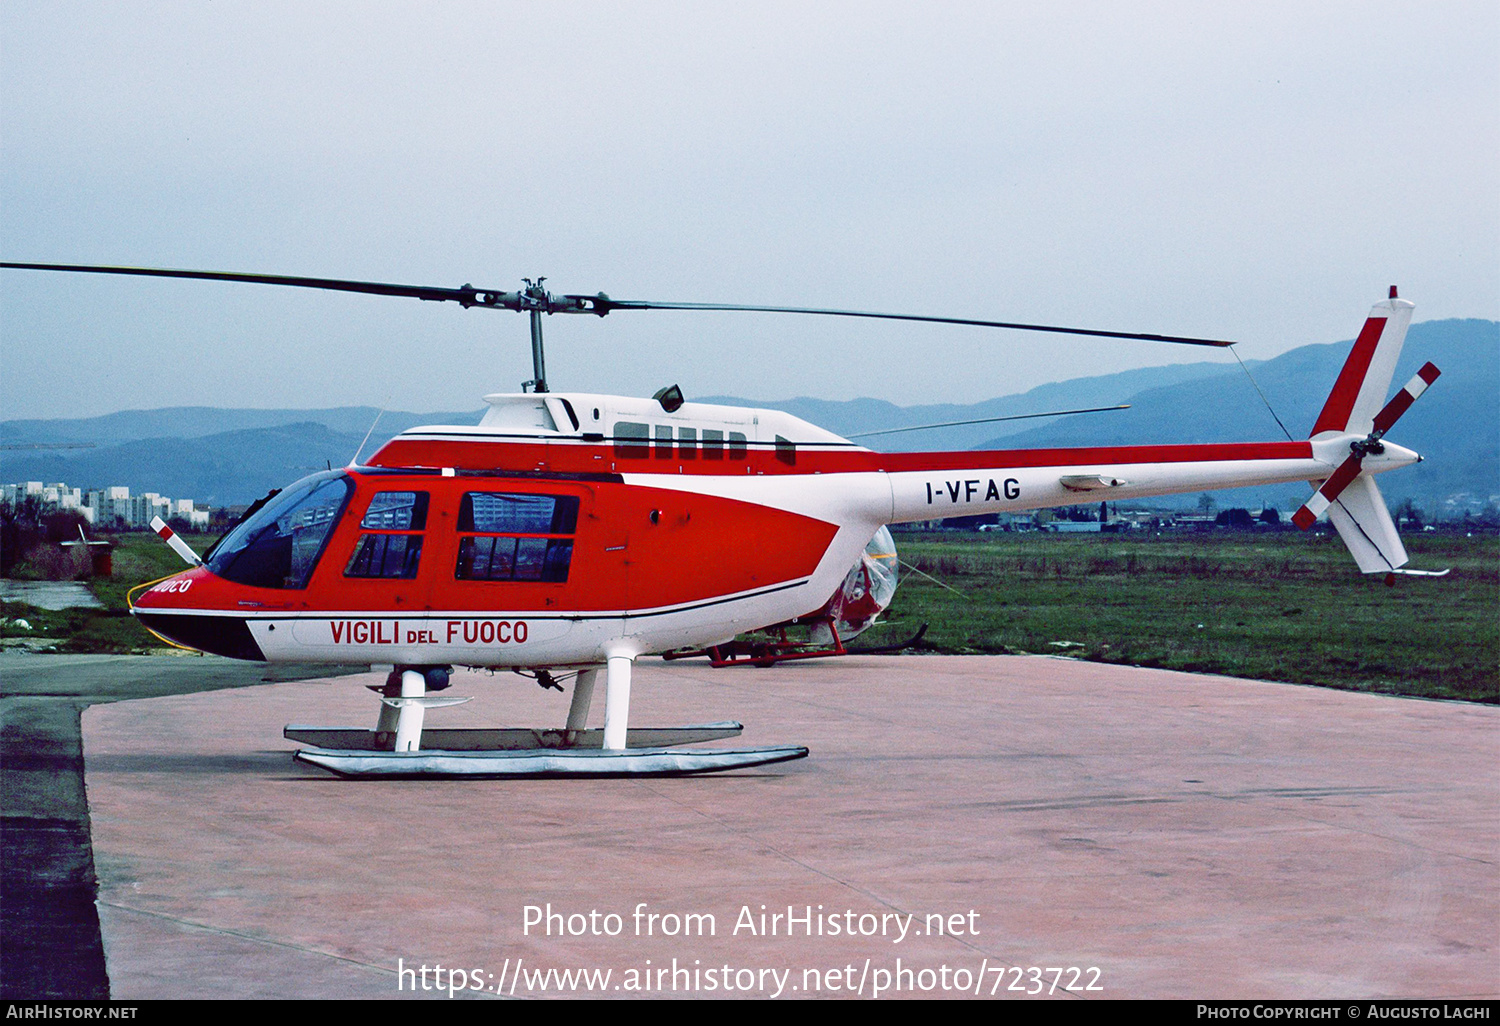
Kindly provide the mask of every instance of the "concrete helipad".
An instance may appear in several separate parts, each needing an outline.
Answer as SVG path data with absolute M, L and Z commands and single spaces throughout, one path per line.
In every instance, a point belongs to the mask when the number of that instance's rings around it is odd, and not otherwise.
M 636 672 L 632 722 L 643 726 L 743 719 L 745 744 L 806 743 L 809 760 L 716 777 L 647 780 L 347 781 L 292 762 L 283 724 L 373 725 L 375 674 L 94 706 L 82 718 L 104 949 L 114 998 L 406 996 L 439 982 L 529 997 L 589 992 L 691 996 L 909 993 L 1019 996 L 1013 986 L 1075 997 L 1494 997 L 1500 994 L 1500 710 L 1040 658 L 861 657 L 757 670 L 643 662 Z M 474 703 L 429 713 L 430 726 L 558 726 L 568 698 L 509 674 L 457 673 L 451 693 L 476 695 Z M 605 972 L 567 982 L 547 970 Z

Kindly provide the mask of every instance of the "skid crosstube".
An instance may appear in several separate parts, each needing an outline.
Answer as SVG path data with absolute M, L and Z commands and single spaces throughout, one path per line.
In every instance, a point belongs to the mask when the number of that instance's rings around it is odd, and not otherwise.
M 599 729 L 568 730 L 561 728 L 428 728 L 421 734 L 422 746 L 429 750 L 456 752 L 484 751 L 495 752 L 551 749 L 574 750 L 602 749 L 604 731 Z M 282 733 L 286 739 L 312 745 L 322 750 L 376 752 L 393 750 L 394 737 L 388 732 L 381 738 L 375 730 L 356 727 L 324 727 L 304 725 L 287 725 Z M 630 728 L 627 732 L 626 749 L 659 748 L 737 737 L 743 732 L 743 725 L 732 720 L 684 727 L 656 728 Z

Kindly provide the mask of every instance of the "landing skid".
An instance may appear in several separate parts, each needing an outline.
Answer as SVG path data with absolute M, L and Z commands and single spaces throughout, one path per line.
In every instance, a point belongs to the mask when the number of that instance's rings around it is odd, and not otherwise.
M 732 770 L 799 759 L 810 754 L 804 746 L 734 750 L 680 750 L 664 748 L 644 748 L 621 751 L 598 749 L 549 749 L 502 751 L 423 751 L 389 752 L 306 749 L 296 752 L 296 759 L 350 777 L 416 778 L 461 777 L 473 778 L 679 776 Z
M 519 728 L 424 729 L 425 711 L 468 701 L 462 698 L 428 696 L 423 671 L 406 668 L 383 691 L 380 719 L 374 729 L 287 725 L 284 737 L 315 746 L 295 752 L 295 759 L 347 777 L 412 778 L 616 777 L 693 775 L 772 764 L 807 757 L 808 749 L 801 746 L 691 750 L 674 746 L 738 737 L 744 728 L 736 721 L 671 728 L 627 728 L 631 658 L 611 657 L 607 666 L 605 728 L 585 728 L 599 669 L 588 669 L 578 674 L 566 726 L 560 729 Z

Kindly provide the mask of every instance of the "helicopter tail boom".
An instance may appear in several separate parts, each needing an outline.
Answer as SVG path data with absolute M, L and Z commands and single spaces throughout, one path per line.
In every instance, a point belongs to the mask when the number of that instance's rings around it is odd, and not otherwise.
M 1255 443 L 1114 447 L 931 454 L 888 454 L 886 468 L 892 488 L 892 522 L 908 522 L 995 513 L 1014 513 L 1054 507 L 1255 485 L 1306 481 L 1326 477 L 1339 460 L 1336 449 L 1310 442 Z

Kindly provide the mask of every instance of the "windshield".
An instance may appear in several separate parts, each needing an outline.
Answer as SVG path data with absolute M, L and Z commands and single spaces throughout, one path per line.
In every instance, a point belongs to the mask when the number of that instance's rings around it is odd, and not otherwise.
M 306 477 L 282 491 L 231 531 L 215 548 L 204 565 L 214 574 L 234 582 L 259 587 L 283 589 L 304 589 L 333 527 L 352 493 L 351 481 L 341 472 L 325 472 Z

